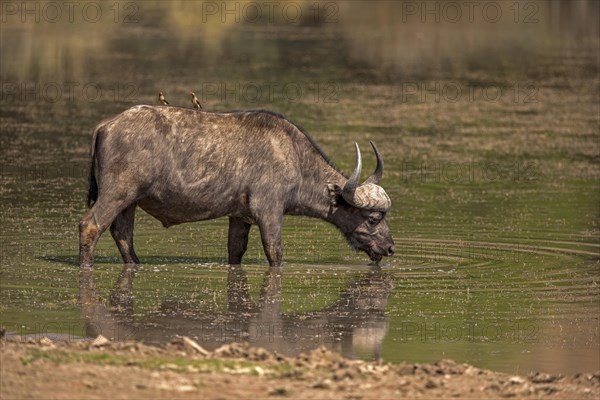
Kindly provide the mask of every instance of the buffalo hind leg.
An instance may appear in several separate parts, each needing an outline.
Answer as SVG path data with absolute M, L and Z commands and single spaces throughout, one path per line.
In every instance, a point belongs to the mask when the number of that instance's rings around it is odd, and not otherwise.
M 106 199 L 101 196 L 98 200 L 85 215 L 80 222 L 79 227 L 79 268 L 91 268 L 93 265 L 93 253 L 98 240 L 103 232 L 111 225 L 113 221 L 122 210 L 127 207 L 128 202 Z
M 259 223 L 260 233 L 264 251 L 271 267 L 280 267 L 282 264 L 282 240 L 281 231 L 283 219 L 283 215 L 274 215 L 261 219 Z
M 228 244 L 228 263 L 231 265 L 241 264 L 241 260 L 247 249 L 249 230 L 250 232 L 251 225 L 238 218 L 229 217 Z
M 132 204 L 119 213 L 110 226 L 110 232 L 117 246 L 125 264 L 139 264 L 139 260 L 134 250 L 133 241 L 133 231 L 136 205 Z

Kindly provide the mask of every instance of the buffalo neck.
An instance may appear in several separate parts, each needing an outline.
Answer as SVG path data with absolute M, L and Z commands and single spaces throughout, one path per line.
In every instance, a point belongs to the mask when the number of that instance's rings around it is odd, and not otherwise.
M 302 157 L 303 162 L 302 169 L 303 173 L 302 180 L 295 197 L 295 201 L 290 210 L 290 214 L 307 216 L 325 220 L 339 227 L 341 223 L 332 209 L 330 196 L 327 187 L 328 184 L 336 184 L 343 188 L 348 179 L 340 172 L 330 165 L 326 160 L 319 156 L 314 157 Z

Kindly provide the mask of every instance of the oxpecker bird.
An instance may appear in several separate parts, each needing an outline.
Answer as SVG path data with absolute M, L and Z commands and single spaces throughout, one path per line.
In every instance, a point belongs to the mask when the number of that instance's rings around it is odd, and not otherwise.
M 159 92 L 158 100 L 164 105 L 169 105 L 169 103 L 165 98 L 162 92 L 163 91 Z
M 190 92 L 190 94 L 192 98 L 191 100 L 193 105 L 193 108 L 198 110 L 202 109 L 202 106 L 200 102 L 196 96 L 194 92 Z

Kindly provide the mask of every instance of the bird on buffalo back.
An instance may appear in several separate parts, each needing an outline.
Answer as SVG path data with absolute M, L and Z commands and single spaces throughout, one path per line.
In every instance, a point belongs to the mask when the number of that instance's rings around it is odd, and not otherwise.
M 162 92 L 163 91 L 159 92 L 158 100 L 164 105 L 169 105 L 169 103 L 165 98 Z
M 190 92 L 192 104 L 193 104 L 193 108 L 198 110 L 202 109 L 202 106 L 199 100 L 196 96 L 194 92 Z

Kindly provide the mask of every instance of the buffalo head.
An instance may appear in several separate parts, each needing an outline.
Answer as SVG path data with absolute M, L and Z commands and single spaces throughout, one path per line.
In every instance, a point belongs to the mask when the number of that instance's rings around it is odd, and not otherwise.
M 363 184 L 359 184 L 362 165 L 361 153 L 357 143 L 355 143 L 357 159 L 355 169 L 343 188 L 336 184 L 327 184 L 331 201 L 331 216 L 336 219 L 336 225 L 341 229 L 353 249 L 365 251 L 373 262 L 378 263 L 385 256 L 391 256 L 394 252 L 394 243 L 388 226 L 385 220 L 385 216 L 391 205 L 391 200 L 383 188 L 378 185 L 383 173 L 383 160 L 381 154 L 373 142 L 370 142 L 377 158 L 377 165 L 375 171 Z

